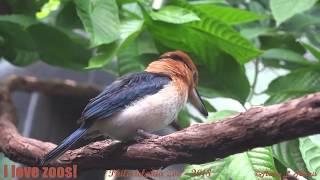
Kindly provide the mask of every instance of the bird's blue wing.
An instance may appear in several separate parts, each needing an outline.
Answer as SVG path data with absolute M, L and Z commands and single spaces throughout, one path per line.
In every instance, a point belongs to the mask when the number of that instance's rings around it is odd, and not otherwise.
M 172 80 L 166 75 L 154 73 L 146 72 L 141 72 L 139 73 L 131 74 L 122 77 L 117 80 L 110 85 L 105 88 L 98 96 L 90 100 L 88 104 L 85 108 L 82 114 L 82 119 L 86 122 L 94 120 L 105 119 L 109 117 L 115 113 L 122 110 L 133 102 L 138 100 L 142 98 L 147 95 L 155 94 L 167 84 Z

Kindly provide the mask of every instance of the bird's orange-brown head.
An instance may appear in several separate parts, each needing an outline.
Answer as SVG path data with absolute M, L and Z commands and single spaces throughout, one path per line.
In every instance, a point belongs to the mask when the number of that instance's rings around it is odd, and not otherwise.
M 145 71 L 157 73 L 165 74 L 171 77 L 171 79 L 175 80 L 179 83 L 180 82 L 187 85 L 187 90 L 190 102 L 204 115 L 207 115 L 208 113 L 204 106 L 204 105 L 196 88 L 198 83 L 198 71 L 195 65 L 190 57 L 186 53 L 177 50 L 177 51 L 168 52 L 161 55 L 159 59 L 149 64 Z

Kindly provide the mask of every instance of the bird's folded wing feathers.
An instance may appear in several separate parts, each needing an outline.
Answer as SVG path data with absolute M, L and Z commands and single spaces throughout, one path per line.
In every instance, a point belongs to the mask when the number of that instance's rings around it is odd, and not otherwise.
M 85 108 L 82 114 L 82 120 L 86 122 L 89 121 L 102 119 L 106 119 L 115 113 L 120 111 L 132 103 L 142 98 L 147 95 L 155 94 L 171 81 L 170 77 L 166 75 L 154 73 L 146 72 L 136 73 L 127 75 L 122 77 L 115 81 L 110 85 L 105 88 L 98 96 L 90 100 L 88 104 Z

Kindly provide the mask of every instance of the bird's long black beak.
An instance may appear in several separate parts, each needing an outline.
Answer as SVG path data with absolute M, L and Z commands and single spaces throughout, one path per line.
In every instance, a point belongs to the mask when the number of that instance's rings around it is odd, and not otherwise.
M 190 94 L 190 101 L 191 103 L 202 115 L 207 116 L 208 116 L 208 112 L 205 107 L 203 102 L 196 88 L 193 88 Z

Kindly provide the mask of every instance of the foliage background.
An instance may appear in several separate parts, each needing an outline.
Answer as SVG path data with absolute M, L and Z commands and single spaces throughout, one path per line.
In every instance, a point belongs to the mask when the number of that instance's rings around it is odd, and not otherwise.
M 201 117 L 192 107 L 188 106 L 179 114 L 178 120 L 181 126 L 186 127 L 193 123 L 216 121 L 256 105 L 267 105 L 281 102 L 320 90 L 320 25 L 320 8 L 318 0 L 239 0 L 235 1 L 221 0 L 208 0 L 192 1 L 180 0 L 164 1 L 160 9 L 156 6 L 159 1 L 137 0 L 29 0 L 25 1 L 11 0 L 2 0 L 0 11 L 0 56 L 5 60 L 17 66 L 26 66 L 40 60 L 51 65 L 83 71 L 89 71 L 93 69 L 102 69 L 118 76 L 131 72 L 141 71 L 151 61 L 166 51 L 178 49 L 188 52 L 193 58 L 198 67 L 200 74 L 199 88 L 201 95 L 205 97 L 205 102 L 210 114 L 208 118 Z M 307 179 L 320 179 L 320 138 L 316 135 L 292 140 L 271 146 L 258 148 L 207 164 L 187 166 L 181 179 L 202 179 L 201 175 L 194 177 L 193 169 L 212 169 L 209 179 L 259 179 L 259 173 L 267 172 L 275 174 L 285 173 L 287 167 L 297 172 L 309 172 L 318 174 Z M 277 176 L 268 176 L 267 179 L 281 179 Z

